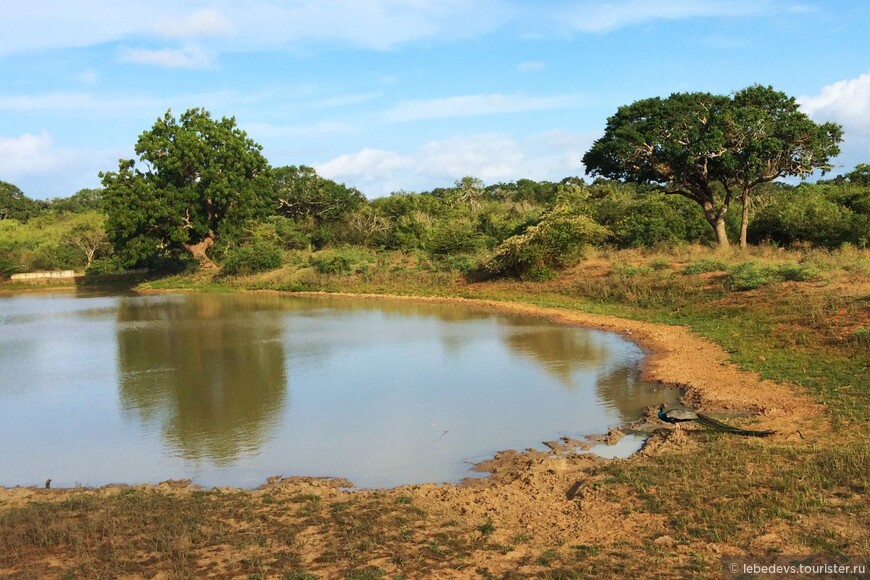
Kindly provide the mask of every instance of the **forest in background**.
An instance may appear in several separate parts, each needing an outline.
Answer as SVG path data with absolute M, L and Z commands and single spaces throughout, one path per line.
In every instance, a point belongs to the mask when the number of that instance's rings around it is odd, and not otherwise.
M 270 210 L 224 236 L 209 252 L 227 275 L 253 273 L 277 268 L 286 262 L 305 260 L 320 272 L 349 273 L 361 266 L 357 250 L 400 252 L 415 260 L 421 270 L 482 274 L 508 240 L 540 229 L 541 224 L 556 224 L 546 244 L 554 257 L 528 256 L 528 264 L 515 265 L 509 273 L 528 279 L 547 279 L 559 267 L 577 259 L 585 244 L 622 248 L 662 248 L 683 244 L 714 244 L 715 234 L 704 221 L 697 204 L 653 187 L 599 178 L 590 183 L 575 176 L 556 182 L 526 180 L 488 185 L 470 176 L 456 182 L 454 186 L 425 192 L 397 192 L 387 197 L 367 199 L 361 192 L 317 175 L 309 166 L 274 168 L 270 173 L 274 195 Z M 17 272 L 68 269 L 96 274 L 120 273 L 125 265 L 108 238 L 101 189 L 84 189 L 67 198 L 34 201 L 12 184 L 0 181 L 0 275 L 7 276 Z M 762 185 L 754 199 L 748 233 L 750 243 L 835 249 L 845 244 L 865 248 L 870 239 L 870 165 L 864 164 L 834 179 L 795 185 L 777 182 Z M 178 254 L 138 264 L 175 271 L 197 267 L 189 256 Z M 730 235 L 738 235 L 741 215 L 735 210 L 725 216 Z

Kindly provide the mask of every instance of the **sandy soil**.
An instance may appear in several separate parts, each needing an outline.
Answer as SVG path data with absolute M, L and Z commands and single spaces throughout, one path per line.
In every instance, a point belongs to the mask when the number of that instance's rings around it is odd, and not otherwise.
M 460 520 L 471 527 L 490 521 L 494 529 L 490 540 L 507 544 L 521 532 L 530 539 L 506 554 L 490 551 L 474 552 L 475 565 L 487 567 L 494 574 L 517 569 L 517 562 L 547 546 L 578 544 L 612 545 L 631 537 L 654 538 L 654 543 L 675 550 L 690 549 L 676 545 L 672 538 L 656 531 L 666 529 L 659 516 L 636 510 L 626 514 L 624 500 L 610 493 L 604 494 L 588 467 L 607 460 L 577 452 L 578 442 L 551 442 L 549 451 L 504 451 L 477 467 L 492 474 L 486 478 L 471 479 L 459 485 L 412 485 L 385 491 L 348 491 L 335 481 L 300 478 L 273 478 L 263 489 L 250 492 L 288 495 L 315 492 L 328 502 L 353 494 L 363 498 L 378 493 L 389 497 L 410 496 L 415 504 L 442 521 Z M 708 412 L 732 412 L 745 415 L 740 424 L 778 432 L 769 439 L 778 442 L 818 438 L 827 427 L 818 418 L 823 409 L 791 387 L 767 381 L 732 364 L 725 350 L 679 326 L 666 326 L 578 312 L 477 300 L 450 299 L 476 306 L 549 319 L 559 324 L 574 324 L 616 332 L 640 344 L 648 353 L 643 370 L 644 379 L 684 389 L 684 404 Z M 654 432 L 641 452 L 624 461 L 644 461 L 644 456 L 700 444 L 684 432 L 672 430 L 651 416 L 632 426 Z M 63 498 L 68 490 L 13 488 L 0 490 L 0 511 L 36 500 L 49 501 Z M 306 539 L 305 553 L 310 555 L 312 570 L 330 571 L 312 562 L 328 540 L 313 534 Z M 171 493 L 190 493 L 185 483 L 168 482 L 157 487 Z M 91 491 L 100 494 L 115 494 L 120 487 L 109 487 Z M 466 573 L 443 570 L 439 577 L 463 577 Z M 729 550 L 728 546 L 706 546 L 713 554 Z M 394 299 L 445 302 L 449 300 L 390 297 Z M 389 563 L 373 562 L 387 570 L 394 569 Z M 610 433 L 611 442 L 620 434 Z M 369 296 L 379 301 L 385 296 Z

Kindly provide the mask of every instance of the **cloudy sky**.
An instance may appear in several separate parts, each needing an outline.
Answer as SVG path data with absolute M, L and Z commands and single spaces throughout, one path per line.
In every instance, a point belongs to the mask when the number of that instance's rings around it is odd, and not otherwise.
M 468 174 L 490 183 L 526 178 L 555 180 L 583 173 L 581 157 L 619 105 L 685 90 L 725 94 L 759 82 L 799 98 L 805 112 L 817 120 L 843 123 L 845 140 L 838 173 L 870 159 L 870 11 L 864 0 L 530 0 L 125 0 L 4 0 L 0 22 L 0 180 L 16 183 L 31 198 L 67 196 L 81 188 L 99 186 L 98 171 L 117 169 L 118 158 L 132 158 L 136 138 L 170 107 L 176 115 L 191 107 L 205 107 L 216 116 L 235 116 L 240 127 L 259 143 L 273 166 L 306 164 L 373 197 L 399 190 L 417 191 L 447 185 Z

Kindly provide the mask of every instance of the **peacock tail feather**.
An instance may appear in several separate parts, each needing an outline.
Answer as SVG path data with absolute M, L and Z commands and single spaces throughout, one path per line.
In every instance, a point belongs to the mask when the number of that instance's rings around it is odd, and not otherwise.
M 698 412 L 697 417 L 697 422 L 710 430 L 738 435 L 763 437 L 772 435 L 776 432 L 772 430 L 756 430 L 744 429 L 737 427 L 728 424 Z

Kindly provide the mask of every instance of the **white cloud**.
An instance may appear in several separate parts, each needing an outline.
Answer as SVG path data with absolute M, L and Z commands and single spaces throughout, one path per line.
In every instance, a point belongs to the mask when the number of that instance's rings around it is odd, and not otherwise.
M 833 121 L 843 124 L 847 139 L 850 133 L 865 137 L 870 137 L 870 71 L 853 79 L 842 80 L 823 87 L 818 95 L 798 97 L 798 101 L 806 114 L 816 121 Z
M 154 65 L 169 68 L 209 68 L 214 66 L 214 56 L 197 45 L 189 45 L 182 48 L 167 48 L 154 50 L 129 48 L 122 50 L 119 56 L 121 61 L 133 63 Z
M 383 118 L 389 122 L 400 122 L 505 113 L 511 113 L 576 107 L 583 102 L 579 95 L 564 95 L 537 97 L 518 95 L 488 94 L 486 95 L 470 95 L 420 100 L 412 100 L 401 102 L 384 113 Z
M 319 174 L 357 187 L 367 195 L 376 197 L 400 190 L 426 190 L 440 186 L 450 185 L 456 180 L 469 175 L 480 178 L 487 183 L 516 180 L 521 178 L 558 180 L 570 175 L 582 174 L 581 156 L 593 140 L 595 136 L 558 131 L 553 131 L 517 139 L 501 134 L 460 135 L 450 139 L 428 142 L 409 152 L 364 149 L 354 154 L 343 155 L 315 166 Z
M 841 146 L 841 154 L 834 163 L 846 170 L 859 163 L 866 163 L 870 156 L 870 71 L 852 79 L 842 80 L 823 87 L 817 95 L 809 96 L 802 96 L 797 99 L 803 111 L 816 122 L 836 122 L 843 126 L 844 140 Z
M 65 197 L 84 187 L 99 187 L 98 172 L 106 170 L 116 170 L 118 159 L 132 156 L 131 150 L 117 148 L 109 149 L 82 150 L 57 147 L 48 131 L 44 131 L 38 134 L 26 133 L 16 137 L 0 136 L 0 180 L 13 182 L 32 198 Z
M 159 35 L 171 38 L 187 38 L 228 35 L 233 31 L 232 22 L 213 7 L 208 9 L 199 10 L 182 17 L 163 18 L 157 23 L 155 30 Z
M 14 178 L 31 174 L 47 173 L 71 166 L 75 163 L 76 156 L 72 151 L 55 149 L 51 137 L 46 131 L 38 135 L 26 133 L 17 137 L 0 137 L 0 175 L 7 176 Z
M 292 44 L 318 42 L 340 43 L 377 50 L 387 50 L 408 42 L 431 38 L 447 39 L 473 36 L 493 30 L 510 21 L 515 10 L 506 0 L 392 0 L 296 0 L 292 1 L 252 0 L 245 2 L 216 1 L 212 7 L 203 8 L 201 0 L 128 0 L 122 3 L 112 0 L 31 0 L 5 6 L 0 24 L 0 55 L 53 48 L 80 47 L 151 37 L 188 39 L 210 37 L 217 45 L 222 37 L 230 37 L 217 47 L 229 50 L 246 50 L 264 48 L 282 48 Z

